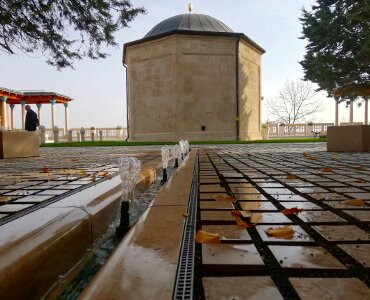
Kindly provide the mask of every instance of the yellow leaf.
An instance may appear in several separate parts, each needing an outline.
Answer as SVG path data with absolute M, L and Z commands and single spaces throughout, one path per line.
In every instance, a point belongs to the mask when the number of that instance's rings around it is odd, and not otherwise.
M 302 154 L 306 157 L 310 157 L 309 153 L 305 152 Z
M 244 221 L 238 216 L 236 216 L 236 221 L 237 225 L 245 228 L 249 228 L 253 225 Z
M 250 218 L 250 222 L 255 225 L 256 224 L 257 224 L 262 217 L 261 213 L 253 213 L 251 217 Z
M 285 226 L 274 228 L 271 227 L 266 230 L 265 231 L 267 235 L 273 237 L 277 238 L 290 239 L 294 236 L 294 232 L 292 228 L 289 226 L 285 225 Z
M 220 235 L 217 233 L 213 233 L 207 232 L 203 230 L 198 230 L 195 237 L 195 242 L 200 243 L 220 243 Z
M 314 196 L 315 199 L 319 201 L 326 200 L 326 199 L 321 193 L 317 192 L 316 192 Z
M 341 202 L 343 203 L 350 206 L 366 206 L 367 203 L 362 199 L 351 199 Z
M 13 199 L 13 197 L 9 196 L 0 196 L 0 203 L 6 204 L 7 203 L 11 202 Z
M 221 195 L 216 194 L 212 195 L 212 198 L 218 201 L 227 201 L 234 202 L 236 200 L 234 196 L 225 195 Z
M 99 176 L 105 177 L 109 175 L 109 173 L 107 172 L 103 172 L 98 174 L 101 175 Z
M 293 174 L 288 174 L 286 178 L 289 179 L 297 179 L 297 176 Z

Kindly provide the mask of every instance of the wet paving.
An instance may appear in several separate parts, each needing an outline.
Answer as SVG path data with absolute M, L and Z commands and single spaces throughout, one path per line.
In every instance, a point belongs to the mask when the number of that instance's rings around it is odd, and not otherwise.
M 200 275 L 201 285 L 196 292 L 198 298 L 213 299 L 348 299 L 370 299 L 370 276 L 369 272 L 370 262 L 370 153 L 326 153 L 325 144 L 313 144 L 239 145 L 207 148 L 200 151 L 199 162 L 199 217 L 197 229 L 220 235 L 220 243 L 206 243 L 198 244 L 199 263 L 196 267 Z M 291 234 L 287 236 L 270 233 L 288 230 Z M 244 216 L 235 216 L 243 212 Z
M 111 178 L 118 175 L 117 161 L 119 157 L 129 156 L 139 158 L 142 163 L 156 158 L 160 156 L 159 147 L 154 146 L 152 147 L 95 147 L 73 148 L 40 148 L 41 153 L 40 157 L 9 159 L 0 159 L 0 225 L 15 219 L 29 212 L 64 198 L 72 194 Z

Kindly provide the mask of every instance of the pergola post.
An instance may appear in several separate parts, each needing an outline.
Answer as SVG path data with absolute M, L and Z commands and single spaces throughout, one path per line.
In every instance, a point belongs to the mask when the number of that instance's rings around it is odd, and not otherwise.
M 1 118 L 1 126 L 4 127 L 8 127 L 6 123 L 6 106 L 7 98 L 6 96 L 2 96 L 1 99 L 2 103 Z
M 337 97 L 334 97 L 336 103 L 335 104 L 335 126 L 338 126 L 339 124 L 339 103 L 340 97 L 336 96 Z
M 25 130 L 25 109 L 26 101 L 20 101 L 21 107 L 22 123 L 22 129 Z
M 39 125 L 41 125 L 41 111 L 42 103 L 38 103 L 36 104 L 38 111 L 37 116 L 38 114 Z
M 67 135 L 68 131 L 68 103 L 64 103 L 65 111 L 65 125 L 64 132 L 65 130 L 65 135 Z
M 14 128 L 14 110 L 15 104 L 11 104 L 9 105 L 11 112 L 11 127 L 10 127 L 12 131 Z
M 369 97 L 367 95 L 365 98 L 364 96 L 365 106 L 365 115 L 364 122 L 365 120 L 365 125 L 369 125 L 368 116 L 368 101 Z
M 51 116 L 52 124 L 52 128 L 54 128 L 55 124 L 55 109 L 54 104 L 55 106 L 56 100 L 54 99 L 53 99 L 49 100 L 49 101 L 51 105 Z

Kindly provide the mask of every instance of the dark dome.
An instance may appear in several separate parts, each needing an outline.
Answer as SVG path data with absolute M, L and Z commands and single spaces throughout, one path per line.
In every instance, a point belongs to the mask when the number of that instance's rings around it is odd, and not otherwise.
M 188 13 L 186 14 L 182 14 L 171 17 L 163 21 L 158 24 L 151 30 L 145 35 L 145 38 L 155 36 L 169 32 L 178 30 L 183 31 L 213 32 L 219 32 L 226 33 L 224 32 L 233 33 L 233 32 L 230 28 L 220 21 L 210 16 L 201 14 Z

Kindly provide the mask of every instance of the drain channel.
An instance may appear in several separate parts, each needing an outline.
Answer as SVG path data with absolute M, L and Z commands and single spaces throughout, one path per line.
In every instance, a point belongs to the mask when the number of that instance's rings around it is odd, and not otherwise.
M 187 213 L 188 215 L 184 225 L 183 235 L 177 272 L 174 290 L 173 299 L 193 299 L 194 290 L 195 248 L 194 238 L 196 227 L 199 187 L 198 183 L 199 173 L 199 152 L 197 152 L 196 161 L 193 174 L 193 179 L 190 193 Z

